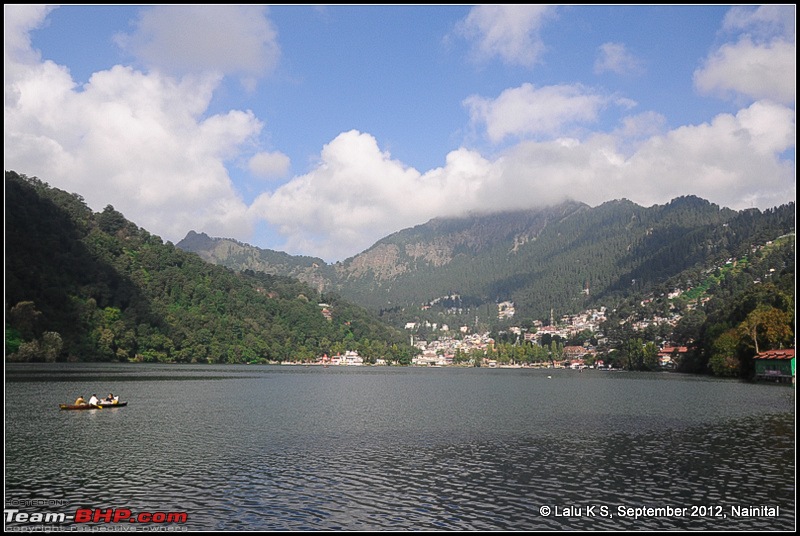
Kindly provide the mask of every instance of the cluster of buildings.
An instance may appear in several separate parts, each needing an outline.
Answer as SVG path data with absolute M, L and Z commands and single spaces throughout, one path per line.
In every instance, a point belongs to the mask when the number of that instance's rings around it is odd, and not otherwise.
M 453 365 L 456 353 L 469 354 L 476 350 L 484 352 L 496 342 L 486 333 L 482 334 L 469 334 L 460 339 L 456 339 L 451 337 L 440 337 L 439 339 L 428 342 L 424 341 L 419 341 L 413 344 L 422 352 L 412 359 L 412 364 L 418 366 L 446 366 Z
M 337 355 L 329 357 L 326 353 L 317 360 L 316 364 L 327 366 L 360 366 L 364 364 L 363 358 L 355 351 L 346 351 L 344 355 Z
M 515 314 L 515 307 L 512 301 L 505 301 L 498 304 L 498 319 L 503 320 L 513 318 Z
M 434 340 L 412 342 L 421 352 L 412 360 L 412 364 L 418 366 L 453 366 L 455 357 L 459 352 L 463 355 L 473 354 L 477 351 L 485 352 L 496 343 L 487 333 L 470 333 L 469 326 L 462 326 L 457 330 L 461 335 L 457 338 L 449 334 L 449 327 L 445 324 L 439 325 L 425 321 L 421 323 L 410 322 L 405 325 L 406 329 L 412 331 L 424 327 L 431 331 L 439 331 L 443 334 Z M 578 314 L 562 316 L 557 325 L 551 317 L 551 325 L 546 326 L 540 321 L 534 321 L 532 330 L 514 326 L 507 328 L 507 332 L 515 335 L 517 343 L 526 342 L 541 345 L 543 337 L 548 334 L 552 337 L 557 336 L 564 340 L 571 338 L 583 331 L 598 333 L 601 325 L 606 319 L 606 308 L 586 310 Z M 564 350 L 564 357 L 572 368 L 584 368 L 584 358 L 595 353 L 594 349 L 581 346 L 567 346 Z M 515 307 L 512 301 L 498 303 L 498 319 L 505 320 L 512 318 L 515 314 Z M 490 367 L 498 365 L 487 357 L 484 364 Z
M 524 338 L 528 342 L 541 343 L 542 337 L 546 334 L 553 336 L 558 336 L 563 339 L 568 339 L 584 331 L 589 331 L 593 333 L 600 333 L 601 329 L 601 325 L 606 319 L 606 308 L 602 307 L 598 309 L 590 309 L 574 315 L 565 315 L 560 318 L 560 322 L 556 324 L 551 316 L 550 326 L 544 326 L 542 322 L 537 320 L 533 322 L 533 327 L 537 330 L 533 333 L 525 333 Z M 519 335 L 522 331 L 521 328 L 509 328 L 510 331 Z
M 589 332 L 598 336 L 597 342 L 601 345 L 607 342 L 601 331 L 602 324 L 606 321 L 606 307 L 594 308 L 575 314 L 563 316 L 557 320 L 551 316 L 550 325 L 545 325 L 540 321 L 534 321 L 531 329 L 513 326 L 506 329 L 516 344 L 526 342 L 541 346 L 546 344 L 546 336 L 557 337 L 561 340 L 568 340 L 583 332 Z M 448 366 L 454 364 L 454 359 L 457 354 L 473 354 L 475 350 L 485 352 L 496 343 L 488 334 L 470 334 L 468 326 L 463 326 L 458 330 L 463 334 L 459 339 L 444 333 L 435 340 L 427 341 L 418 341 L 413 344 L 420 350 L 420 354 L 411 363 L 418 366 Z M 560 359 L 556 361 L 555 366 L 576 369 L 583 369 L 589 366 L 603 368 L 607 366 L 603 361 L 597 359 L 597 350 L 586 343 L 582 346 L 565 346 Z M 690 350 L 684 346 L 668 346 L 659 349 L 658 362 L 663 369 L 674 369 L 682 356 Z M 634 327 L 643 328 L 649 325 L 667 323 L 674 326 L 681 316 L 675 315 L 668 318 L 658 317 L 635 323 Z M 498 319 L 508 319 L 514 316 L 514 302 L 503 302 L 498 305 Z M 448 326 L 425 323 L 409 323 L 405 326 L 407 330 L 415 330 L 422 325 L 433 331 L 440 329 L 443 333 L 448 331 Z M 502 366 L 487 358 L 484 363 L 487 366 Z

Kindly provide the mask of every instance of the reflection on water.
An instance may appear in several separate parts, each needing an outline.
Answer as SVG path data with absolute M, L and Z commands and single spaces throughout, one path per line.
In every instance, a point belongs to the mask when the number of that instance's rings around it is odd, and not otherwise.
M 71 366 L 66 376 L 63 365 L 26 366 L 6 370 L 6 499 L 63 498 L 74 508 L 128 508 L 135 511 L 187 511 L 189 528 L 291 530 L 454 529 L 462 530 L 787 529 L 794 528 L 794 388 L 671 375 L 560 371 L 371 368 L 159 366 L 155 365 Z M 661 507 L 722 506 L 727 517 L 601 517 L 600 505 L 616 515 L 618 506 Z M 130 405 L 124 408 L 71 412 L 56 409 L 79 394 L 119 392 Z M 780 506 L 780 517 L 732 517 L 730 506 Z M 541 506 L 584 508 L 595 505 L 596 517 L 541 515 Z

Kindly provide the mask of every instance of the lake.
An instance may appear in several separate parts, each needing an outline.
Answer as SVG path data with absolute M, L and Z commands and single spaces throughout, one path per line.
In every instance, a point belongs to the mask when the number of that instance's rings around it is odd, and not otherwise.
M 612 530 L 660 529 L 791 530 L 795 528 L 795 386 L 756 384 L 677 374 L 555 370 L 368 367 L 232 366 L 117 364 L 6 365 L 5 504 L 24 512 L 75 512 L 77 508 L 128 509 L 133 512 L 187 512 L 187 521 L 167 528 L 223 530 Z M 130 404 L 124 408 L 60 412 L 58 404 L 111 391 Z

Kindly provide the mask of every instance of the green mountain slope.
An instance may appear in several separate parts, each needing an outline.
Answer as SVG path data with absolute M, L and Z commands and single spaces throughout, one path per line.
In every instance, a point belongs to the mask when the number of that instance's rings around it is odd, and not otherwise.
M 281 252 L 256 248 L 232 239 L 212 238 L 204 233 L 197 233 L 191 230 L 185 238 L 178 243 L 178 247 L 186 251 L 195 252 L 208 262 L 229 267 L 238 271 L 251 270 L 276 275 L 284 275 L 298 279 L 321 291 L 330 284 L 326 263 L 322 259 L 304 256 L 294 256 Z
M 412 354 L 403 334 L 371 317 L 366 311 L 332 294 L 320 294 L 317 290 L 288 277 L 252 272 L 237 273 L 204 261 L 141 229 L 110 206 L 95 215 L 79 196 L 49 187 L 45 182 L 6 171 L 6 351 L 8 360 L 98 360 L 229 363 L 298 360 L 312 360 L 321 354 L 356 350 L 368 359 L 385 358 L 406 363 Z

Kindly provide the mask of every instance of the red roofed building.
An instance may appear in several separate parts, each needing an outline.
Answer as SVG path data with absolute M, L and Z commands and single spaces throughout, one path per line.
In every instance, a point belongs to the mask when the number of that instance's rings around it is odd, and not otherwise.
M 563 350 L 564 359 L 573 360 L 580 358 L 588 353 L 585 348 L 581 346 L 565 346 Z
M 795 364 L 795 349 L 780 349 L 761 352 L 754 358 L 755 368 L 755 380 L 766 380 L 780 382 L 795 382 L 796 373 Z
M 688 353 L 688 348 L 684 346 L 675 347 L 669 346 L 665 346 L 658 352 L 658 358 L 660 366 L 664 368 L 676 368 L 675 358 L 681 357 Z

